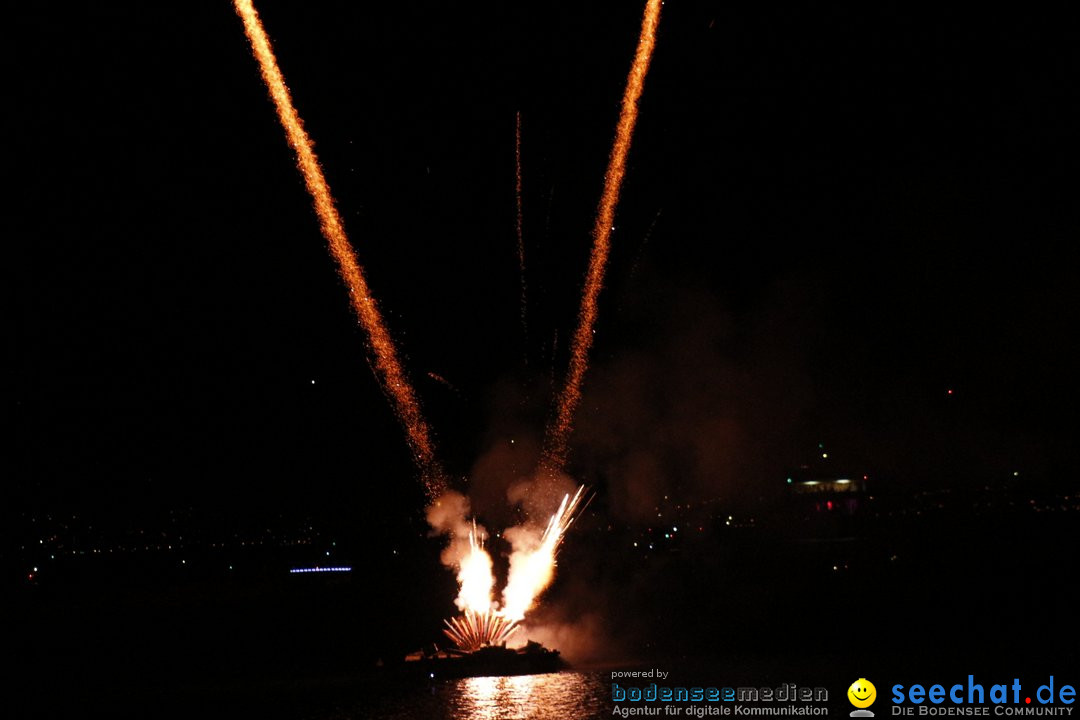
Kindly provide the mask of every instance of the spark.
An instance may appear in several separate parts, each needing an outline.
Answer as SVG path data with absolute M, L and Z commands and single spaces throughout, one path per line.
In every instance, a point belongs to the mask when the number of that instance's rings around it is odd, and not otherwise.
M 640 99 L 655 43 L 655 36 L 662 4 L 661 0 L 648 0 L 644 14 L 636 54 L 628 76 L 613 145 L 605 175 L 605 182 L 592 234 L 593 245 L 584 286 L 577 330 L 572 341 L 570 363 L 565 383 L 556 404 L 556 416 L 549 426 L 545 445 L 544 464 L 549 472 L 560 470 L 567 460 L 569 437 L 575 412 L 580 401 L 582 381 L 587 368 L 597 314 L 597 301 L 603 282 L 610 245 L 610 237 L 625 171 Z
M 428 372 L 427 376 L 433 380 L 441 384 L 453 392 L 459 395 L 461 394 L 457 387 L 456 387 L 444 377 L 434 372 Z
M 482 613 L 471 611 L 467 611 L 460 616 L 445 620 L 446 627 L 443 631 L 461 650 L 471 652 L 486 646 L 495 646 L 504 644 L 518 627 L 518 623 L 491 611 Z
M 348 288 L 351 303 L 366 334 L 374 357 L 375 372 L 406 431 L 407 437 L 435 510 L 447 491 L 445 475 L 436 459 L 431 433 L 420 411 L 419 403 L 397 356 L 397 352 L 357 260 L 310 139 L 295 108 L 264 29 L 250 0 L 233 0 L 266 85 L 320 221 L 320 228 Z M 510 561 L 510 569 L 501 609 L 492 600 L 494 581 L 491 558 L 483 546 L 483 536 L 474 523 L 468 536 L 469 548 L 458 564 L 459 595 L 456 602 L 463 615 L 447 620 L 445 633 L 464 651 L 505 642 L 554 578 L 555 557 L 567 530 L 584 506 L 585 487 L 581 485 L 573 495 L 567 494 L 542 531 L 531 525 L 510 529 L 520 531 Z M 578 327 L 572 341 L 570 367 L 545 444 L 545 467 L 558 469 L 565 463 L 572 419 L 580 400 L 580 389 L 590 350 L 615 214 L 637 114 L 637 107 L 653 50 L 661 0 L 648 0 L 637 50 L 627 82 L 593 231 L 593 246 L 583 292 Z M 516 228 L 522 288 L 522 321 L 525 328 L 526 292 L 522 214 L 521 117 L 517 113 L 515 130 Z
M 556 513 L 551 516 L 542 532 L 530 526 L 512 528 L 505 534 L 513 539 L 515 550 L 511 555 L 508 581 L 503 593 L 503 605 L 499 607 L 491 600 L 494 581 L 491 558 L 483 546 L 482 531 L 478 531 L 474 522 L 469 534 L 469 550 L 457 563 L 460 592 L 455 602 L 462 615 L 445 621 L 444 633 L 463 651 L 472 651 L 484 646 L 502 644 L 509 638 L 553 578 L 556 554 L 566 532 L 587 504 L 586 487 L 581 485 L 573 495 L 565 494 Z
M 374 365 L 378 379 L 391 399 L 395 410 L 406 431 L 407 439 L 421 473 L 429 499 L 435 500 L 445 488 L 445 476 L 435 456 L 432 435 L 421 413 L 418 400 L 397 356 L 396 349 L 348 239 L 333 197 L 308 135 L 297 112 L 260 19 L 250 0 L 234 0 L 234 6 L 243 23 L 247 37 L 289 143 L 296 155 L 297 166 L 301 173 L 319 219 L 321 230 L 346 284 L 354 311 L 367 334 L 369 343 L 375 357 Z
M 637 115 L 637 108 L 652 55 L 662 0 L 648 0 L 635 56 L 628 77 L 592 235 L 593 245 L 583 290 L 577 330 L 572 340 L 570 362 L 564 386 L 557 399 L 555 419 L 548 425 L 540 473 L 550 484 L 565 464 L 573 418 L 580 400 L 581 388 L 595 331 L 598 297 L 602 286 L 610 245 L 610 239 Z M 581 485 L 573 495 L 566 494 L 543 530 L 530 523 L 507 530 L 504 536 L 513 544 L 508 578 L 496 616 L 520 623 L 553 579 L 556 567 L 555 556 L 566 532 L 583 507 L 585 487 Z M 517 116 L 515 143 L 517 176 L 519 262 L 522 275 L 522 318 L 524 324 L 524 255 L 521 232 L 520 112 Z M 449 635 L 463 647 L 472 643 L 476 633 L 470 634 L 469 622 L 454 624 L 448 621 Z
M 550 518 L 538 541 L 531 547 L 516 551 L 511 555 L 508 581 L 503 593 L 502 614 L 517 622 L 525 618 L 525 613 L 533 607 L 538 596 L 548 587 L 554 576 L 556 554 L 567 531 L 586 504 L 585 493 L 586 488 L 582 484 L 573 495 L 565 494 L 557 511 Z M 514 528 L 518 541 L 528 528 Z

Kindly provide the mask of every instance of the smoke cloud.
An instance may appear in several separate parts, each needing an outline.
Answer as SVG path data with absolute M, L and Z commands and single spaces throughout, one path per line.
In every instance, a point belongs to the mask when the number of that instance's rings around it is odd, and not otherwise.
M 471 509 L 469 499 L 461 493 L 447 490 L 426 511 L 427 520 L 435 535 L 447 535 L 450 541 L 440 556 L 443 564 L 452 568 L 458 568 L 472 550 L 469 535 L 475 530 L 477 540 L 486 540 L 488 534 L 482 525 L 475 525 L 471 517 Z
M 758 496 L 772 476 L 800 457 L 799 431 L 813 394 L 805 362 L 807 348 L 815 343 L 813 298 L 785 299 L 802 291 L 796 286 L 781 290 L 757 312 L 739 317 L 730 313 L 709 293 L 688 289 L 669 299 L 657 327 L 645 331 L 636 347 L 618 351 L 610 361 L 596 367 L 587 389 L 574 442 L 574 466 L 603 486 L 604 502 L 615 519 L 640 523 L 653 516 L 666 495 L 686 501 L 715 499 L 736 500 Z

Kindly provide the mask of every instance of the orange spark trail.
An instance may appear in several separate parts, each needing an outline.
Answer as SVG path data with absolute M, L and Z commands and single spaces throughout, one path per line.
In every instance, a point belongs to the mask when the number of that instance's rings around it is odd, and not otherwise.
M 528 343 L 527 320 L 527 291 L 525 269 L 525 251 L 523 239 L 523 211 L 522 178 L 521 143 L 521 114 L 519 110 L 516 114 L 515 139 L 515 164 L 516 230 L 517 243 L 521 288 L 521 321 L 526 348 Z M 528 353 L 526 349 L 525 356 L 527 362 Z
M 376 374 L 392 400 L 396 412 L 406 430 L 408 441 L 422 476 L 429 499 L 433 501 L 445 490 L 445 477 L 435 457 L 430 431 L 421 414 L 418 401 L 398 359 L 395 347 L 383 321 L 346 234 L 332 195 L 310 140 L 297 113 L 259 17 L 250 0 L 234 0 L 235 9 L 243 21 L 246 34 L 290 145 L 296 153 L 297 163 L 320 221 L 321 230 L 346 284 L 353 307 L 374 351 Z
M 615 215 L 638 111 L 637 107 L 655 44 L 655 34 L 660 14 L 661 0 L 648 0 L 644 15 L 636 53 L 627 81 L 613 145 L 605 175 L 605 182 L 592 233 L 593 243 L 579 314 L 579 323 L 571 345 L 571 357 L 565 383 L 556 404 L 556 416 L 548 427 L 543 462 L 546 471 L 550 474 L 562 468 L 568 456 L 568 442 L 574 415 L 580 400 L 582 380 L 587 369 L 597 313 L 597 300 L 602 287 Z

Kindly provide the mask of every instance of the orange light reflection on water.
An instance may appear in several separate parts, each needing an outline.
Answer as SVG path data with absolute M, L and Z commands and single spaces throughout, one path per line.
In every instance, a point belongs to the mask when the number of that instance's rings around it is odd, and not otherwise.
M 456 682 L 449 717 L 453 720 L 560 720 L 577 717 L 590 717 L 603 706 L 602 692 L 608 688 L 593 677 L 573 672 L 563 672 L 538 675 L 466 678 Z

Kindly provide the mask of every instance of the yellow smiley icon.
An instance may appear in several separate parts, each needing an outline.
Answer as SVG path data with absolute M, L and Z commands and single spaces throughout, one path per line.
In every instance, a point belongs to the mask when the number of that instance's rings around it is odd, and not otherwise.
M 857 708 L 866 708 L 873 704 L 876 698 L 876 689 L 874 685 L 864 678 L 860 678 L 851 685 L 848 690 L 848 698 L 852 705 Z

